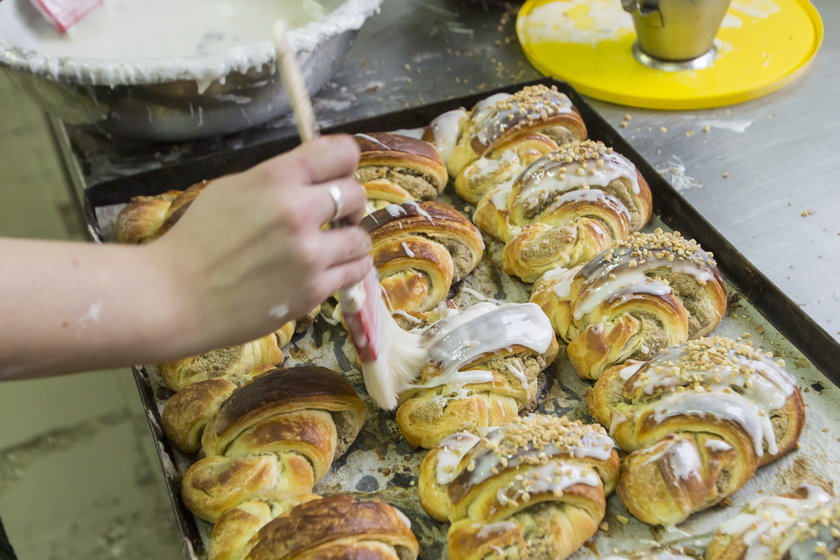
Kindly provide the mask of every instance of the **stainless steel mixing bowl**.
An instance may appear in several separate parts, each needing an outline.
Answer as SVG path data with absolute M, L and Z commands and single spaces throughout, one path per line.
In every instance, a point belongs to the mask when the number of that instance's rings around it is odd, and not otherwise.
M 107 134 L 147 140 L 180 141 L 227 134 L 264 123 L 288 112 L 289 108 L 275 64 L 270 44 L 250 45 L 245 57 L 242 51 L 221 53 L 189 61 L 191 69 L 206 63 L 208 77 L 198 80 L 173 67 L 177 60 L 117 61 L 50 57 L 10 44 L 0 28 L 0 65 L 13 82 L 45 110 L 69 123 L 90 125 Z M 310 94 L 320 89 L 341 62 L 362 22 L 377 10 L 383 0 L 345 0 L 322 22 L 314 22 L 317 40 L 311 40 L 297 52 Z

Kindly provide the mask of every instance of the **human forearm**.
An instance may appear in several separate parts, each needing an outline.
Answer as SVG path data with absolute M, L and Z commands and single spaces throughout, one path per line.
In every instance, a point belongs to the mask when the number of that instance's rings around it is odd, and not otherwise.
M 180 296 L 178 285 L 165 268 L 162 254 L 152 246 L 138 247 L 62 242 L 0 239 L 0 300 L 0 380 L 30 378 L 111 367 L 133 363 L 162 361 L 180 356 L 192 342 L 189 337 L 189 315 L 181 310 L 189 302 Z

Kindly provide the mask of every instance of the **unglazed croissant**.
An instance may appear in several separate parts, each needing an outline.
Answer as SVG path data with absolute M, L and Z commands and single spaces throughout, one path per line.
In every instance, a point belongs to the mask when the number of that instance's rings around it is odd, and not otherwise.
M 539 132 L 559 145 L 586 137 L 585 123 L 567 96 L 553 87 L 536 85 L 526 87 L 512 95 L 503 93 L 493 95 L 475 105 L 467 118 L 459 122 L 458 139 L 446 164 L 451 176 L 456 178 L 468 165 L 518 136 Z
M 379 209 L 390 204 L 398 204 L 411 200 L 431 200 L 436 198 L 445 187 L 448 179 L 446 168 L 438 152 L 432 145 L 425 141 L 397 134 L 385 133 L 372 133 L 368 134 L 358 134 L 354 136 L 362 151 L 355 175 L 366 191 L 369 212 Z
M 322 498 L 311 496 L 302 503 L 277 514 L 265 502 L 249 502 L 226 512 L 214 528 L 211 537 L 210 560 L 330 560 L 347 559 L 370 560 L 413 560 L 417 558 L 419 545 L 411 530 L 410 522 L 398 509 L 379 501 L 360 502 L 346 495 L 335 495 Z
M 203 354 L 169 362 L 158 366 L 161 376 L 167 386 L 174 391 L 179 391 L 190 385 L 209 379 L 223 378 L 240 385 L 250 380 L 262 365 L 277 365 L 283 362 L 284 356 L 282 349 L 291 340 L 296 325 L 293 321 L 286 324 L 275 332 L 254 341 L 239 345 L 209 351 Z
M 234 391 L 221 405 L 204 429 L 201 441 L 204 458 L 193 464 L 185 474 L 182 483 L 182 496 L 186 505 L 194 514 L 208 521 L 215 521 L 222 512 L 250 500 L 261 499 L 280 502 L 294 500 L 312 493 L 312 486 L 325 474 L 335 457 L 343 453 L 356 438 L 364 422 L 364 405 L 348 383 L 341 376 L 330 370 L 314 366 L 301 366 L 293 368 L 275 370 Z
M 453 283 L 461 280 L 476 268 L 484 253 L 484 243 L 479 230 L 454 208 L 437 202 L 411 202 L 400 205 L 391 205 L 365 217 L 361 225 L 370 233 L 372 245 L 371 252 L 388 305 L 392 311 L 426 311 L 433 308 L 446 298 Z
M 516 418 L 520 411 L 534 404 L 538 387 L 538 376 L 555 358 L 559 347 L 549 322 L 542 311 L 534 304 L 509 304 L 498 306 L 491 303 L 481 303 L 429 326 L 423 333 L 423 341 L 428 351 L 429 360 L 415 386 L 401 394 L 396 419 L 401 432 L 412 447 L 431 448 L 451 434 L 462 430 L 475 431 L 489 426 L 503 424 Z
M 669 526 L 681 522 L 693 513 L 716 504 L 742 487 L 753 475 L 756 469 L 795 449 L 804 421 L 804 406 L 794 378 L 773 360 L 750 345 L 719 337 L 697 339 L 667 350 L 650 361 L 614 367 L 604 373 L 587 395 L 589 414 L 606 427 L 621 448 L 631 453 L 624 459 L 618 494 L 629 511 L 643 522 Z
M 449 560 L 483 559 L 497 557 L 536 560 L 562 560 L 573 553 L 596 532 L 605 512 L 606 497 L 612 490 L 618 475 L 619 460 L 612 441 L 600 426 L 573 422 L 564 417 L 531 415 L 502 426 L 486 430 L 481 437 L 465 432 L 450 436 L 428 454 L 421 465 L 418 483 L 420 501 L 425 510 L 439 521 L 451 521 L 447 542 Z
M 630 359 L 647 360 L 663 349 L 710 333 L 723 317 L 726 309 L 726 294 L 723 281 L 712 256 L 704 251 L 696 241 L 683 238 L 679 233 L 666 233 L 659 228 L 653 233 L 635 233 L 601 253 L 585 265 L 571 269 L 557 269 L 547 272 L 535 285 L 530 299 L 545 311 L 559 336 L 569 342 L 567 355 L 581 377 L 596 379 L 608 368 Z
M 168 191 L 160 195 L 134 197 L 128 205 L 118 214 L 114 225 L 117 242 L 131 244 L 146 243 L 158 238 L 168 231 L 177 222 L 193 201 L 206 187 L 211 181 L 202 181 L 183 191 Z
M 789 493 L 778 496 L 762 496 L 748 503 L 739 514 L 723 523 L 706 550 L 705 560 L 824 560 L 840 558 L 840 498 L 834 498 L 821 488 L 806 484 Z
M 566 144 L 537 160 L 513 180 L 501 183 L 487 193 L 478 203 L 474 219 L 481 229 L 505 242 L 502 259 L 505 271 L 528 282 L 533 282 L 546 271 L 558 267 L 568 268 L 587 262 L 614 243 L 641 229 L 649 220 L 652 210 L 651 192 L 645 180 L 631 162 L 602 143 L 587 140 Z

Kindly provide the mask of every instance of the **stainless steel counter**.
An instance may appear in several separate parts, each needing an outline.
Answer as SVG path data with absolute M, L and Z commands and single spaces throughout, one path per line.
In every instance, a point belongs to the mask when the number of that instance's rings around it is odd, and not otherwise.
M 628 113 L 632 118 L 622 132 L 736 247 L 836 339 L 840 340 L 840 198 L 840 137 L 835 128 L 840 109 L 840 33 L 840 1 L 814 0 L 826 26 L 826 39 L 810 70 L 797 82 L 762 99 L 722 109 L 698 111 L 665 112 L 634 109 L 593 101 L 594 106 L 617 127 Z M 381 14 L 367 22 L 340 71 L 315 100 L 322 127 L 539 77 L 521 54 L 514 34 L 515 5 L 509 11 L 499 4 L 448 0 L 386 0 Z M 56 125 L 79 190 L 107 179 L 294 133 L 287 118 L 233 137 L 173 145 L 152 145 L 104 139 L 83 129 Z

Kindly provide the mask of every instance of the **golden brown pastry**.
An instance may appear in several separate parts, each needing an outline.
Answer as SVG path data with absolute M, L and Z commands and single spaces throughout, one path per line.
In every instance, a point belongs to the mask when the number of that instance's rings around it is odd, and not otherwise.
M 547 415 L 531 415 L 488 430 L 481 437 L 465 432 L 451 436 L 430 452 L 421 464 L 418 485 L 421 504 L 428 513 L 440 521 L 451 521 L 447 542 L 449 560 L 483 559 L 497 557 L 536 560 L 562 560 L 573 553 L 596 532 L 605 512 L 606 496 L 612 491 L 618 475 L 619 459 L 611 440 L 602 427 Z
M 521 411 L 534 405 L 538 388 L 538 375 L 554 360 L 559 347 L 547 318 L 537 306 L 532 304 L 507 304 L 499 306 L 489 303 L 481 303 L 444 319 L 424 329 L 423 340 L 428 352 L 428 361 L 414 387 L 400 395 L 396 420 L 402 434 L 412 447 L 431 448 L 451 434 L 463 430 L 474 431 L 490 426 L 503 424 L 516 418 Z
M 634 233 L 582 266 L 571 269 L 557 269 L 547 272 L 535 285 L 530 299 L 546 312 L 559 336 L 568 342 L 567 355 L 581 377 L 596 380 L 607 368 L 630 359 L 643 360 L 651 358 L 661 350 L 710 333 L 723 317 L 726 309 L 726 293 L 722 277 L 711 254 L 704 251 L 696 241 L 683 238 L 679 233 L 666 233 L 657 228 L 654 233 Z
M 346 495 L 334 495 L 322 498 L 312 496 L 306 501 L 275 516 L 267 504 L 259 502 L 251 502 L 227 512 L 214 528 L 211 538 L 210 560 L 332 560 L 347 559 L 370 560 L 413 560 L 417 558 L 419 545 L 411 530 L 410 522 L 398 509 L 379 501 L 358 501 Z
M 804 406 L 794 378 L 775 361 L 752 346 L 725 338 L 715 337 L 697 339 L 667 350 L 650 361 L 626 364 L 608 369 L 587 394 L 587 406 L 592 417 L 605 426 L 621 448 L 630 453 L 624 460 L 617 493 L 629 511 L 643 522 L 669 526 L 679 523 L 693 513 L 714 505 L 738 490 L 752 477 L 756 469 L 795 449 L 804 423 Z
M 705 560 L 826 560 L 840 558 L 840 498 L 836 498 L 821 488 L 806 484 L 789 493 L 778 496 L 765 496 L 757 498 L 746 505 L 739 514 L 723 523 L 706 550 Z
M 335 457 L 343 453 L 356 438 L 364 422 L 364 405 L 344 378 L 330 370 L 315 366 L 300 366 L 293 368 L 275 370 L 238 389 L 224 401 L 205 427 L 202 437 L 202 452 L 206 457 L 191 466 L 182 480 L 182 496 L 187 507 L 204 520 L 215 521 L 222 512 L 249 500 L 260 499 L 284 501 L 311 494 L 313 485 L 324 475 Z
M 586 138 L 586 127 L 580 115 L 566 95 L 560 92 L 554 87 L 536 85 L 526 87 L 513 94 L 502 93 L 493 95 L 476 104 L 471 110 L 468 118 L 461 122 L 458 139 L 446 164 L 451 176 L 456 177 L 470 164 L 518 136 L 539 132 L 559 145 L 572 141 Z
M 426 141 L 397 134 L 376 132 L 378 133 L 358 134 L 354 136 L 361 149 L 360 159 L 355 175 L 366 191 L 369 212 L 391 204 L 398 204 L 411 200 L 433 200 L 442 192 L 448 180 L 446 168 L 437 150 Z
M 202 381 L 188 386 L 175 394 L 166 401 L 162 414 L 161 421 L 164 432 L 177 448 L 186 453 L 196 453 L 200 448 L 201 436 L 207 423 L 216 412 L 221 404 L 236 390 L 238 385 L 222 377 Z
M 533 282 L 546 271 L 559 267 L 568 268 L 585 263 L 617 241 L 623 240 L 632 232 L 639 231 L 649 220 L 652 210 L 651 192 L 645 180 L 630 161 L 600 142 L 587 140 L 566 144 L 537 160 L 515 178 L 499 184 L 478 202 L 474 219 L 481 229 L 505 242 L 502 259 L 505 271 L 528 282 Z
M 470 164 L 455 178 L 454 185 L 459 196 L 472 204 L 477 204 L 489 192 L 514 181 L 525 168 L 543 156 L 557 150 L 559 146 L 547 136 L 537 133 L 530 133 L 515 137 L 495 148 Z M 494 229 L 487 232 L 493 234 Z
M 265 370 L 264 365 L 279 365 L 284 359 L 283 347 L 289 343 L 294 332 L 293 320 L 271 334 L 256 340 L 243 344 L 209 351 L 203 354 L 166 363 L 159 366 L 161 376 L 167 386 L 174 391 L 179 391 L 194 383 L 214 378 L 224 378 L 238 385 L 243 384 Z
M 177 222 L 193 201 L 211 181 L 202 181 L 183 191 L 168 191 L 160 195 L 134 197 L 131 201 L 118 215 L 115 221 L 115 233 L 118 243 L 136 244 L 150 242 L 164 234 Z
M 370 233 L 372 244 L 371 252 L 388 305 L 392 311 L 401 310 L 410 312 L 431 310 L 446 298 L 453 283 L 461 280 L 476 268 L 484 253 L 484 243 L 479 230 L 454 208 L 437 202 L 410 202 L 399 205 L 390 205 L 365 217 L 361 225 Z

